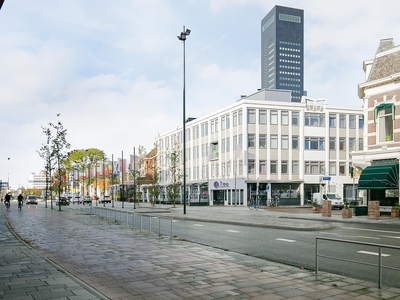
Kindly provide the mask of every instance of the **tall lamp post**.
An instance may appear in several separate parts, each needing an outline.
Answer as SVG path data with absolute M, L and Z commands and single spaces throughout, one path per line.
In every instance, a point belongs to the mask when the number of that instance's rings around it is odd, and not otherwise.
M 190 28 L 185 30 L 185 26 L 183 26 L 183 30 L 178 37 L 179 40 L 183 42 L 183 137 L 182 141 L 183 147 L 183 192 L 184 212 L 182 213 L 186 214 L 186 128 L 185 123 L 186 125 L 185 108 L 185 44 L 186 38 L 191 32 Z
M 9 191 L 10 186 L 9 183 L 9 162 L 10 158 L 8 158 L 8 172 L 7 187 L 7 194 Z

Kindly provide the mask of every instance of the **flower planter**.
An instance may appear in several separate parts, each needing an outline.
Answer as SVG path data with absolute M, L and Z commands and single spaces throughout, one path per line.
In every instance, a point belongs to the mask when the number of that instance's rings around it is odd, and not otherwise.
M 352 218 L 353 212 L 353 208 L 344 209 L 346 208 L 342 209 L 342 218 Z

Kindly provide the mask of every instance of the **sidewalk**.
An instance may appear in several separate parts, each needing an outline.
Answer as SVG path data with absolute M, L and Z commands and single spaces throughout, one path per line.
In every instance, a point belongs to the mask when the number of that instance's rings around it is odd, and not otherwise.
M 130 228 L 89 215 L 86 210 L 76 206 L 63 207 L 61 213 L 55 209 L 45 208 L 41 202 L 36 210 L 33 205 L 29 211 L 26 206 L 21 212 L 12 206 L 10 211 L 5 211 L 1 205 L 0 222 L 0 229 L 4 238 L 0 239 L 0 249 L 5 249 L 0 257 L 0 299 L 203 299 L 290 299 L 294 300 L 309 299 L 400 299 L 400 289 L 392 288 L 378 289 L 375 283 L 371 283 L 321 272 L 317 275 L 309 271 L 248 256 L 192 243 L 160 238 L 155 234 L 140 233 L 139 230 Z M 136 211 L 146 213 L 150 211 L 167 214 L 174 217 L 216 219 L 229 221 L 229 212 L 225 209 L 237 209 L 225 207 L 188 208 L 187 215 L 183 216 L 182 207 L 173 208 L 161 207 L 149 208 L 142 205 Z M 236 213 L 236 220 L 248 218 L 246 222 L 265 222 L 267 211 L 251 211 L 251 216 L 245 209 L 239 209 Z M 26 245 L 14 237 L 5 224 L 8 221 L 14 229 L 30 246 Z M 320 226 L 327 223 L 322 221 L 293 220 L 304 224 L 304 229 L 313 222 Z M 284 220 L 287 224 L 293 221 L 277 216 L 272 221 Z

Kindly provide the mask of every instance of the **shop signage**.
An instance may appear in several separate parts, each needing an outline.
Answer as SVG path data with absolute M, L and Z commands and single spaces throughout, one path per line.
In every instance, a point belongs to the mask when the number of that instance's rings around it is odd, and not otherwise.
M 215 181 L 213 185 L 215 188 L 224 187 L 229 187 L 229 183 L 227 182 L 219 181 Z

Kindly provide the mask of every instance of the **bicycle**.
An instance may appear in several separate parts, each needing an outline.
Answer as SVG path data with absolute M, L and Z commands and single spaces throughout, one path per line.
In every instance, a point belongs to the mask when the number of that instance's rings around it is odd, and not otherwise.
M 252 198 L 250 202 L 248 202 L 248 208 L 251 210 L 255 209 L 258 210 L 260 206 L 259 201 L 259 199 L 255 198 L 257 199 Z
M 10 202 L 9 201 L 5 201 L 5 205 L 7 209 L 8 211 L 10 207 Z
M 18 201 L 18 209 L 21 210 L 23 205 L 23 202 L 22 201 Z
M 267 204 L 268 207 L 278 207 L 279 205 L 279 197 L 275 195 L 272 199 L 268 199 Z

